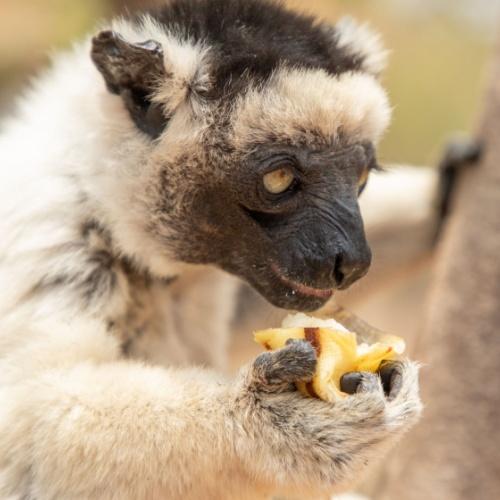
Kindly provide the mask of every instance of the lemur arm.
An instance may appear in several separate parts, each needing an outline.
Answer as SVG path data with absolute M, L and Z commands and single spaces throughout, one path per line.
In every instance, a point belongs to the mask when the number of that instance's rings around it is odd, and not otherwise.
M 26 375 L 15 383 L 2 384 L 0 427 L 10 431 L 0 433 L 0 461 L 3 470 L 0 486 L 2 496 L 21 494 L 28 498 L 136 498 L 243 498 L 241 490 L 250 494 L 287 490 L 328 492 L 346 485 L 394 439 L 415 420 L 420 409 L 416 389 L 416 371 L 413 365 L 404 366 L 404 386 L 392 400 L 386 399 L 377 378 L 366 378 L 356 393 L 335 406 L 302 396 L 289 388 L 292 381 L 309 379 L 315 368 L 315 353 L 309 344 L 299 342 L 275 353 L 264 353 L 235 381 L 224 380 L 208 370 L 154 368 L 131 360 L 118 360 L 116 347 L 102 331 L 76 324 L 66 330 L 39 331 L 48 347 Z M 26 332 L 30 340 L 21 356 L 37 351 L 38 333 Z

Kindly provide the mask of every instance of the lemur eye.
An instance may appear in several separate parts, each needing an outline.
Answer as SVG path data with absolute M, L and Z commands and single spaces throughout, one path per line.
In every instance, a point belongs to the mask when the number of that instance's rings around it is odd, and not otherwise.
M 295 179 L 294 173 L 290 168 L 286 167 L 282 167 L 272 171 L 268 173 L 263 176 L 263 183 L 266 190 L 270 193 L 275 194 L 279 194 L 285 192 L 293 183 Z

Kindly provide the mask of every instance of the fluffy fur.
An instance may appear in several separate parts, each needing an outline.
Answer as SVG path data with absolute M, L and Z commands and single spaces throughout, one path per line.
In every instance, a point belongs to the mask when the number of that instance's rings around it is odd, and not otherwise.
M 167 81 L 157 87 L 154 98 L 173 114 L 163 136 L 155 142 L 136 128 L 119 96 L 110 94 L 90 59 L 90 40 L 59 58 L 21 102 L 16 117 L 5 123 L 0 141 L 2 180 L 0 187 L 0 369 L 0 498 L 18 499 L 254 498 L 277 492 L 328 493 L 346 488 L 417 419 L 420 409 L 416 366 L 408 362 L 402 366 L 403 389 L 389 401 L 378 382 L 361 386 L 358 393 L 335 405 L 304 398 L 291 389 L 290 382 L 310 377 L 315 366 L 314 355 L 307 346 L 293 345 L 278 353 L 262 355 L 233 381 L 219 376 L 212 368 L 223 368 L 236 279 L 214 267 L 201 265 L 208 256 L 195 246 L 205 237 L 217 242 L 217 228 L 184 212 L 185 205 L 205 185 L 223 174 L 209 169 L 207 161 L 219 155 L 222 165 L 229 139 L 207 133 L 217 116 L 225 116 L 231 140 L 244 144 L 250 126 L 258 136 L 260 127 L 235 106 L 210 107 L 220 81 L 236 72 L 239 65 L 213 42 L 213 32 L 202 30 L 199 23 L 188 38 L 181 32 L 190 18 L 182 9 L 201 7 L 191 17 L 198 20 L 205 8 L 241 9 L 243 19 L 258 8 L 288 21 L 287 27 L 308 25 L 312 31 L 305 52 L 315 50 L 326 60 L 329 48 L 316 45 L 320 34 L 311 21 L 259 2 L 184 1 L 139 22 L 122 20 L 112 25 L 129 43 L 154 39 L 164 48 Z M 233 89 L 249 107 L 260 91 L 263 99 L 316 77 L 321 88 L 332 88 L 339 103 L 349 95 L 349 82 L 357 81 L 365 103 L 354 119 L 345 108 L 333 120 L 322 139 L 336 141 L 335 133 L 343 129 L 346 141 L 359 137 L 376 139 L 387 120 L 383 94 L 369 76 L 351 74 L 327 76 L 326 68 L 279 70 L 263 63 L 271 79 L 269 88 L 254 78 L 251 86 L 240 85 L 250 76 L 239 73 L 240 83 Z M 336 57 L 350 71 L 355 71 L 355 63 L 340 52 Z M 217 59 L 228 64 L 214 68 Z
M 239 148 L 253 142 L 262 143 L 272 137 L 279 141 L 285 138 L 296 142 L 334 144 L 341 137 L 352 143 L 368 140 L 376 143 L 387 127 L 390 119 L 390 110 L 386 94 L 372 76 L 360 73 L 344 73 L 333 78 L 323 70 L 297 70 L 283 69 L 277 71 L 264 91 L 251 89 L 239 100 L 235 113 L 234 140 Z
M 386 68 L 388 52 L 384 48 L 379 34 L 371 30 L 367 24 L 359 25 L 352 17 L 343 17 L 336 25 L 332 33 L 336 37 L 338 46 L 344 49 L 353 56 L 361 55 L 362 61 L 361 66 L 364 71 L 374 75 L 379 75 Z

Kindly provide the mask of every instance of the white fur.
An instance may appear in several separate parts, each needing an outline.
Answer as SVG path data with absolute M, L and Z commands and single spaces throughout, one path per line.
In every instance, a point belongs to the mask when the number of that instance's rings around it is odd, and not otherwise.
M 59 394 L 78 394 L 78 403 L 68 412 L 68 422 L 78 423 L 93 404 L 103 408 L 124 396 L 123 403 L 132 417 L 112 416 L 119 406 L 111 406 L 107 417 L 103 412 L 102 431 L 94 424 L 92 434 L 104 443 L 109 422 L 135 426 L 142 421 L 150 429 L 162 419 L 157 415 L 148 425 L 144 419 L 145 399 L 161 399 L 171 376 L 157 369 L 121 361 L 119 339 L 109 335 L 102 322 L 103 315 L 120 313 L 129 299 L 131 290 L 126 282 L 119 285 L 112 301 L 84 313 L 71 288 L 38 295 L 32 291 L 43 280 L 60 273 L 86 273 L 80 262 L 87 250 L 78 246 L 82 223 L 94 217 L 110 226 L 118 254 L 124 249 L 139 263 L 161 277 L 184 273 L 169 293 L 154 295 L 165 321 L 158 332 L 134 346 L 134 357 L 170 365 L 186 365 L 194 360 L 222 368 L 225 362 L 227 332 L 235 294 L 236 280 L 214 269 L 192 268 L 174 262 L 143 233 L 142 222 L 133 208 L 142 209 L 133 187 L 148 168 L 144 163 L 151 150 L 150 142 L 136 131 L 119 98 L 107 93 L 101 76 L 90 62 L 88 41 L 54 61 L 54 67 L 38 80 L 19 104 L 16 116 L 3 123 L 0 144 L 2 169 L 0 187 L 0 281 L 5 284 L 0 291 L 0 498 L 80 498 L 76 484 L 100 480 L 83 476 L 99 472 L 98 463 L 112 457 L 102 450 L 83 459 L 89 461 L 76 478 L 68 472 L 82 461 L 81 446 L 90 446 L 85 430 L 72 430 L 66 441 L 53 439 L 63 428 L 49 430 L 57 421 L 57 412 L 66 411 L 56 403 Z M 147 468 L 137 454 L 151 452 L 152 446 L 163 449 L 166 457 L 174 443 L 175 430 L 162 430 L 161 425 L 150 435 L 157 443 L 136 442 L 128 452 L 121 448 L 116 459 L 128 461 L 130 477 L 155 474 L 161 483 L 166 464 L 153 459 Z M 110 489 L 94 492 L 91 498 L 144 498 L 144 485 L 128 485 L 128 479 L 107 477 Z M 213 373 L 194 372 L 179 373 L 173 387 L 186 398 L 197 377 L 204 381 L 206 396 L 210 398 Z M 177 57 L 192 69 L 195 63 L 184 60 L 189 49 Z M 147 39 L 157 35 L 148 30 L 136 39 Z M 152 486 L 151 491 L 161 491 L 163 486 Z M 78 455 L 66 455 L 69 448 Z M 134 431 L 124 431 L 131 438 Z
M 335 26 L 336 39 L 338 47 L 345 49 L 352 55 L 358 55 L 363 58 L 362 69 L 371 74 L 377 76 L 384 70 L 387 64 L 388 51 L 384 49 L 380 35 L 371 29 L 368 24 L 360 24 L 353 18 L 346 16 L 341 19 Z

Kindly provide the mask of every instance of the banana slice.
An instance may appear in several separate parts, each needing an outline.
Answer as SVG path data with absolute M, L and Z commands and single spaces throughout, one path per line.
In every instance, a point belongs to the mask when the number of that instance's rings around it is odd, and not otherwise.
M 268 329 L 255 332 L 254 337 L 256 341 L 268 350 L 274 350 L 284 347 L 288 339 L 302 339 L 311 343 L 315 348 L 318 360 L 316 372 L 311 382 L 297 384 L 298 389 L 305 395 L 316 397 L 331 402 L 347 396 L 340 388 L 340 378 L 346 373 L 354 371 L 363 371 L 376 372 L 383 360 L 392 360 L 404 351 L 405 347 L 404 341 L 398 337 L 390 335 L 381 335 L 380 341 L 370 344 L 358 344 L 356 334 L 347 330 L 344 326 L 332 319 L 322 319 L 310 317 L 300 313 L 287 316 L 283 322 L 282 328 Z

